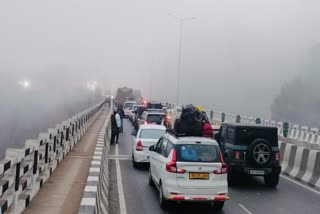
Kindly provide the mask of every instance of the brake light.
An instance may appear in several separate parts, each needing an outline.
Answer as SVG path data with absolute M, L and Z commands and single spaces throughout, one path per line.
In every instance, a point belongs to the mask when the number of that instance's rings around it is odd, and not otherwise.
M 148 122 L 146 121 L 144 121 L 144 124 L 148 124 Z
M 176 161 L 176 151 L 177 150 L 173 149 L 172 160 L 166 164 L 166 170 L 169 172 L 174 173 L 183 174 L 187 171 L 186 170 L 177 168 Z
M 234 153 L 235 157 L 234 155 L 235 160 L 240 160 L 240 151 L 235 151 Z
M 225 164 L 221 151 L 220 153 L 220 159 L 222 164 L 221 169 L 215 170 L 212 172 L 215 174 L 226 174 L 227 172 L 227 165 Z
M 280 153 L 278 152 L 276 153 L 275 154 L 275 159 L 276 161 L 280 161 Z
M 136 151 L 143 151 L 143 146 L 141 141 L 138 141 L 136 147 Z

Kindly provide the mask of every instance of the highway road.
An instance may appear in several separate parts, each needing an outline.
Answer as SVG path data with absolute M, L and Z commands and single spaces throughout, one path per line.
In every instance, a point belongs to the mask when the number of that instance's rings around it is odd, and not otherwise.
M 110 214 L 184 214 L 199 213 L 203 214 L 208 213 L 245 214 L 281 214 L 285 213 L 296 214 L 314 214 L 320 212 L 320 192 L 296 183 L 285 177 L 281 177 L 279 185 L 276 189 L 271 189 L 264 186 L 262 179 L 256 178 L 250 178 L 242 179 L 240 183 L 234 187 L 229 187 L 229 193 L 231 200 L 226 203 L 223 211 L 215 211 L 206 204 L 179 204 L 171 207 L 166 210 L 162 210 L 159 206 L 158 197 L 158 193 L 156 189 L 148 186 L 148 166 L 138 169 L 132 168 L 131 153 L 132 148 L 131 141 L 131 132 L 133 128 L 129 121 L 125 120 L 124 131 L 119 140 L 119 144 L 111 146 L 111 175 Z M 116 162 L 118 162 L 121 173 L 117 173 L 117 167 Z M 119 185 L 121 179 L 121 185 Z

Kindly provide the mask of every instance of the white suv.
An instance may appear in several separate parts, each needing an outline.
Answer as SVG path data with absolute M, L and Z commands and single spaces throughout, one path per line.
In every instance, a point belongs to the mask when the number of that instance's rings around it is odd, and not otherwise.
M 211 202 L 215 209 L 222 209 L 225 201 L 229 200 L 228 193 L 227 172 L 227 168 L 222 156 L 217 142 L 211 139 L 202 137 L 178 137 L 173 134 L 167 133 L 159 140 L 157 144 L 149 147 L 150 152 L 149 184 L 158 188 L 160 195 L 160 206 L 163 208 L 171 201 Z

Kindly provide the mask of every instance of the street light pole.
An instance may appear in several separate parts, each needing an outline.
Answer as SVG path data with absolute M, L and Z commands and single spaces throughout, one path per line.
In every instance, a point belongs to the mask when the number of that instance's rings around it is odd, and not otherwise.
M 184 21 L 193 20 L 195 19 L 195 17 L 187 18 L 180 18 L 170 13 L 168 15 L 173 17 L 179 21 L 180 27 L 179 51 L 178 62 L 178 67 L 177 80 L 177 84 L 176 101 L 176 105 L 179 105 L 180 85 L 180 77 L 181 73 L 182 49 L 182 39 L 183 27 Z
M 180 19 L 180 34 L 179 51 L 178 67 L 177 82 L 177 88 L 176 97 L 177 95 L 176 100 L 177 106 L 179 105 L 179 101 L 180 87 L 180 82 L 181 66 L 181 58 L 182 42 L 182 35 L 183 25 L 183 21 L 184 20 Z

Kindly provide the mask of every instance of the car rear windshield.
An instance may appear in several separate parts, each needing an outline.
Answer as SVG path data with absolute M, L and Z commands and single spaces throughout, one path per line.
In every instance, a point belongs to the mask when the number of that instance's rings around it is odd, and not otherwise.
M 140 134 L 139 138 L 142 139 L 160 139 L 160 137 L 161 137 L 165 134 L 165 130 L 155 129 L 142 129 L 140 133 Z
M 178 145 L 176 146 L 177 156 L 177 161 L 184 162 L 201 162 L 216 163 L 221 162 L 220 157 L 220 150 L 218 146 L 212 145 L 189 144 L 186 144 L 182 145 Z
M 162 109 L 163 108 L 161 103 L 148 103 L 147 106 L 147 108 L 152 109 Z
M 147 117 L 147 121 L 150 123 L 155 123 L 160 124 L 164 118 L 165 116 L 166 115 L 154 114 L 149 114 Z
M 268 141 L 273 144 L 277 144 L 278 140 L 278 138 L 277 129 L 273 128 L 264 128 L 248 127 L 244 127 L 242 128 L 238 128 L 236 132 L 236 138 L 237 144 L 249 144 L 256 139 L 261 138 L 262 138 Z
M 135 103 L 125 103 L 124 109 L 125 108 L 132 108 L 134 104 Z

